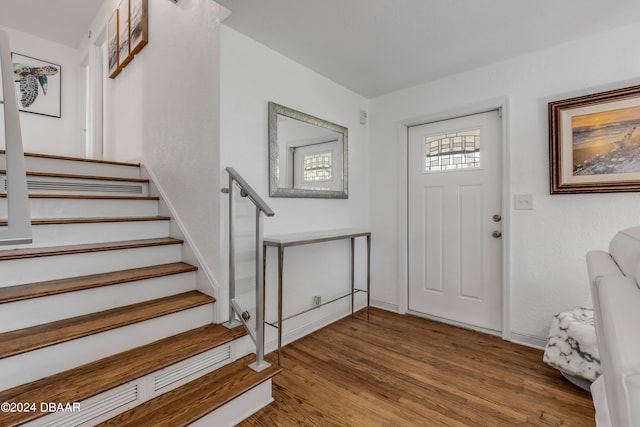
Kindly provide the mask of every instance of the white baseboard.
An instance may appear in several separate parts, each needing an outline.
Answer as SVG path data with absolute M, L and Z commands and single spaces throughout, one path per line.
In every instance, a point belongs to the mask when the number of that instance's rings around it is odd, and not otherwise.
M 270 404 L 273 400 L 272 393 L 272 380 L 269 379 L 218 409 L 189 425 L 193 427 L 230 426 L 234 426 Z
M 159 183 L 156 175 L 146 161 L 143 161 L 141 168 L 141 173 L 146 174 L 151 181 L 150 192 L 157 191 L 161 199 L 161 203 L 170 211 L 171 220 L 176 226 L 181 236 L 178 236 L 184 241 L 187 248 L 183 248 L 183 254 L 191 253 L 195 259 L 183 259 L 187 262 L 192 262 L 198 266 L 199 270 L 197 275 L 199 282 L 205 280 L 205 284 L 198 283 L 198 289 L 214 297 L 220 302 L 220 287 L 213 269 L 194 243 L 194 241 L 176 210 L 167 196 L 165 191 Z M 214 323 L 221 323 L 219 304 L 214 304 Z
M 391 303 L 384 301 L 371 299 L 370 301 L 370 305 L 377 308 L 396 313 L 400 313 L 399 305 L 397 304 Z
M 547 342 L 547 337 L 541 337 L 513 331 L 511 333 L 511 338 L 510 342 L 530 347 L 541 350 L 544 350 Z
M 510 330 L 509 338 L 504 340 L 536 349 L 544 350 L 547 341 L 547 337 L 541 337 Z M 392 312 L 399 313 L 399 306 L 385 301 L 377 300 L 372 299 L 370 302 L 371 306 Z M 429 316 L 417 314 L 418 313 L 408 313 L 433 320 L 451 324 L 457 326 L 469 328 L 469 326 L 460 324 Z M 494 335 L 496 335 L 496 331 L 488 331 L 476 328 L 470 328 Z
M 300 315 L 291 319 L 284 321 L 284 326 L 282 340 L 283 346 L 293 342 L 345 317 L 351 315 L 350 306 L 336 302 L 335 306 L 329 305 L 320 308 Z M 266 325 L 266 331 L 265 354 L 277 350 L 277 330 Z M 355 312 L 367 306 L 363 304 L 356 304 Z

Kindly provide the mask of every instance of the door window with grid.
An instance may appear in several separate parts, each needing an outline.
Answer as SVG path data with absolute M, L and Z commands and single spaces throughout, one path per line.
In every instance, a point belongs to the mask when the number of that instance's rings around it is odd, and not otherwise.
M 426 137 L 424 142 L 425 152 L 424 172 L 435 171 L 439 171 L 454 170 L 480 167 L 480 129 L 471 130 Z

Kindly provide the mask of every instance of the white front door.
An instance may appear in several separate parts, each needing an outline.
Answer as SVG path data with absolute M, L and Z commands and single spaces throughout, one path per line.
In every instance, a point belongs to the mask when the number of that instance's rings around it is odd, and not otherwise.
M 408 230 L 409 310 L 461 324 L 499 332 L 502 328 L 502 307 L 501 178 L 501 136 L 499 111 L 488 112 L 411 127 L 408 134 Z

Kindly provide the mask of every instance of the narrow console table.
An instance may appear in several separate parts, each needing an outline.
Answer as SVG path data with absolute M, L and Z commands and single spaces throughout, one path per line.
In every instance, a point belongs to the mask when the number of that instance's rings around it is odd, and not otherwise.
M 331 303 L 346 297 L 351 297 L 351 312 L 354 313 L 354 295 L 359 292 L 367 292 L 367 309 L 370 304 L 370 275 L 371 231 L 356 229 L 339 229 L 326 231 L 265 236 L 263 242 L 264 261 L 266 266 L 267 252 L 267 247 L 278 247 L 278 321 L 274 323 L 264 322 L 278 329 L 278 363 L 281 364 L 282 334 L 282 327 L 283 321 Z M 350 291 L 346 294 L 303 311 L 291 315 L 283 320 L 283 287 L 284 249 L 288 247 L 312 244 L 345 239 L 350 239 Z M 366 290 L 355 288 L 355 282 L 354 266 L 355 260 L 355 240 L 359 237 L 366 237 L 367 255 Z

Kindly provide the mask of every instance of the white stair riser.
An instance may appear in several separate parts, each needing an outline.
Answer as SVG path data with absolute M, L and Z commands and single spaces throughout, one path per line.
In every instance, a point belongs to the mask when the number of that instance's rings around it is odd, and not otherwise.
M 213 308 L 211 303 L 203 306 L 165 316 L 67 342 L 47 347 L 0 360 L 0 390 L 7 389 L 76 367 L 174 335 L 211 323 L 213 319 Z
M 33 242 L 28 245 L 3 246 L 2 250 L 33 247 L 48 247 L 105 242 L 111 242 L 142 239 L 160 238 L 169 236 L 169 220 L 155 220 L 153 221 L 111 222 L 91 223 L 58 224 L 36 225 L 32 227 Z
M 119 177 L 124 178 L 140 178 L 140 168 L 132 166 L 80 161 L 53 159 L 28 156 L 24 156 L 26 171 L 32 171 L 52 173 L 99 176 Z M 5 154 L 0 154 L 0 169 L 6 170 Z
M 57 177 L 46 177 L 27 175 L 27 182 L 28 192 L 31 194 L 63 194 L 72 195 L 76 194 L 85 195 L 96 195 L 147 196 L 149 192 L 147 183 L 112 180 L 103 180 Z
M 0 333 L 101 311 L 186 292 L 195 289 L 195 271 L 181 274 L 148 279 L 115 285 L 14 302 L 0 305 Z
M 33 422 L 25 424 L 25 427 L 72 427 L 92 427 L 160 395 L 218 369 L 246 355 L 238 353 L 240 339 L 217 347 L 123 385 L 80 402 L 81 413 L 60 413 L 48 415 Z M 202 368 L 196 372 L 172 383 L 158 390 L 156 388 L 156 380 L 168 372 L 175 372 L 188 366 L 192 366 L 197 363 Z M 212 356 L 219 362 L 212 365 L 208 364 L 203 367 L 201 361 L 205 358 L 210 360 Z M 121 406 L 115 407 L 114 401 Z M 124 394 L 129 399 L 122 399 Z
M 182 261 L 181 245 L 168 245 L 138 248 L 52 256 L 0 261 L 0 287 L 73 277 L 169 263 Z
M 30 211 L 32 219 L 78 218 L 121 217 L 131 217 L 154 216 L 158 216 L 158 200 L 152 200 L 100 199 L 78 199 L 56 198 L 30 198 Z M 7 210 L 7 198 L 0 198 L 0 218 L 6 219 L 8 215 Z
M 36 225 L 32 227 L 33 243 L 26 245 L 14 245 L 2 246 L 2 250 L 21 248 L 28 248 L 49 247 L 69 245 L 144 239 L 160 238 L 169 236 L 169 220 L 158 220 L 156 221 L 142 221 L 120 222 L 61 224 Z
M 270 379 L 249 390 L 223 406 L 189 425 L 191 427 L 209 427 L 213 426 L 220 427 L 233 427 L 250 416 L 267 406 L 274 401 L 272 394 L 272 380 Z

